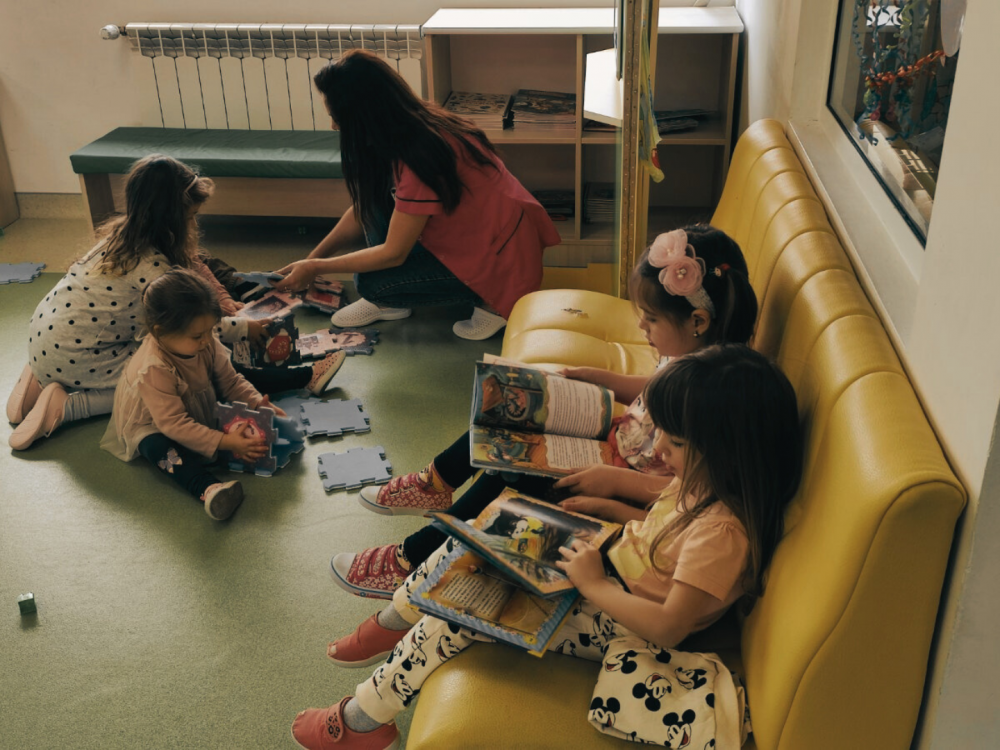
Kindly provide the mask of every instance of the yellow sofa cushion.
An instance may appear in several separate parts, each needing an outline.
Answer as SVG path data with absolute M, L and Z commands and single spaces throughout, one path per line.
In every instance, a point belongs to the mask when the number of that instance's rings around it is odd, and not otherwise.
M 762 120 L 741 136 L 713 223 L 733 235 L 743 247 L 761 308 L 754 346 L 777 360 L 796 389 L 806 442 L 805 470 L 801 489 L 786 514 L 786 532 L 769 570 L 766 589 L 742 628 L 739 652 L 719 648 L 727 664 L 745 675 L 757 748 L 791 750 L 853 747 L 908 748 L 918 714 L 931 639 L 954 526 L 964 504 L 965 493 L 951 471 L 899 361 L 779 123 Z M 410 750 L 469 747 L 600 747 L 609 741 L 584 723 L 597 666 L 550 654 L 540 661 L 497 645 L 478 645 L 436 672 L 424 686 L 407 742 Z M 646 373 L 653 368 L 627 302 L 585 292 L 553 291 L 527 296 L 515 307 L 504 343 L 504 354 L 527 361 L 599 366 L 623 372 Z M 708 632 L 696 649 L 715 648 Z M 507 724 L 495 717 L 509 714 L 518 718 Z

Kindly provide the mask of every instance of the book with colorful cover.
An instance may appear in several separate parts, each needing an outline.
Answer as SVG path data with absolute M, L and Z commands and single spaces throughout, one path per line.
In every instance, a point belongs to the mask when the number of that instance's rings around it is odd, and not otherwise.
M 475 467 L 552 477 L 562 477 L 577 469 L 595 464 L 613 465 L 614 453 L 610 444 L 601 438 L 609 434 L 612 422 L 614 394 L 605 387 L 566 378 L 537 368 L 493 362 L 478 362 L 476 366 L 470 433 L 471 465 Z
M 507 94 L 494 94 L 470 92 L 452 91 L 442 107 L 448 111 L 461 116 L 468 117 L 473 116 L 477 118 L 494 118 L 503 119 L 507 115 L 511 102 L 511 96 Z
M 572 93 L 520 89 L 515 96 L 511 108 L 515 121 L 544 121 L 570 119 L 575 122 L 576 108 L 576 95 Z
M 558 548 L 570 545 L 574 539 L 583 539 L 599 549 L 616 537 L 623 530 L 620 524 L 600 520 L 560 508 L 507 488 L 470 524 L 446 513 L 431 512 L 432 525 L 461 542 L 468 549 L 483 557 L 506 576 L 533 593 L 546 598 L 560 595 L 574 588 L 565 573 L 553 563 L 563 558 Z
M 621 526 L 566 511 L 508 489 L 494 501 L 469 525 L 442 514 L 435 514 L 435 524 L 459 541 L 411 595 L 410 604 L 420 611 L 524 649 L 536 656 L 543 655 L 577 600 L 578 593 L 563 572 L 551 563 L 560 556 L 558 548 L 579 537 L 601 547 L 617 536 Z M 466 548 L 466 543 L 479 552 Z

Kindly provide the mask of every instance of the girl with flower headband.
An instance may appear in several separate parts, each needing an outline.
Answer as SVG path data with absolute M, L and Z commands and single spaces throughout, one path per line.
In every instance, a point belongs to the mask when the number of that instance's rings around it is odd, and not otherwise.
M 697 225 L 658 236 L 631 272 L 630 292 L 642 330 L 664 365 L 667 360 L 716 343 L 747 343 L 752 335 L 757 315 L 757 301 L 747 276 L 747 266 L 738 245 L 722 231 L 706 225 Z M 546 478 L 522 476 L 509 485 L 533 497 L 570 496 L 562 503 L 567 509 L 624 522 L 644 514 L 643 508 L 666 486 L 674 469 L 654 450 L 654 429 L 641 395 L 649 377 L 620 374 L 595 368 L 568 368 L 561 373 L 567 377 L 602 385 L 613 391 L 618 402 L 630 405 L 606 437 L 618 459 L 616 466 L 590 466 L 554 483 Z M 446 511 L 463 520 L 474 518 L 509 484 L 499 475 L 484 474 L 453 504 L 453 491 L 474 475 L 469 459 L 469 437 L 467 432 L 421 471 L 394 478 L 385 486 L 362 489 L 360 501 L 364 507 L 384 515 L 423 515 L 429 510 Z M 337 584 L 356 595 L 387 599 L 414 567 L 424 561 L 446 539 L 443 533 L 427 525 L 398 544 L 381 545 L 356 553 L 340 553 L 331 560 L 331 575 Z M 344 642 L 330 645 L 329 656 L 343 657 Z

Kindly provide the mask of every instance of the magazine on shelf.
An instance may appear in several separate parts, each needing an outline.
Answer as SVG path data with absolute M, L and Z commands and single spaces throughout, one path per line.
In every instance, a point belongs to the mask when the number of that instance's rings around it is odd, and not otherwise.
M 433 513 L 434 524 L 459 542 L 410 596 L 410 604 L 420 611 L 520 647 L 538 656 L 543 655 L 579 595 L 565 574 L 552 563 L 561 558 L 559 548 L 582 538 L 600 549 L 619 535 L 622 526 L 574 513 L 507 489 L 471 523 L 465 523 L 445 514 Z
M 509 119 L 512 97 L 507 94 L 498 94 L 452 91 L 443 105 L 444 109 L 472 121 L 481 126 L 503 128 Z
M 613 465 L 614 453 L 609 443 L 601 439 L 610 432 L 613 410 L 614 394 L 604 387 L 564 377 L 538 368 L 500 363 L 477 362 L 475 375 L 470 434 L 471 465 L 480 468 L 560 478 L 579 468 L 596 464 Z
M 511 107 L 511 118 L 515 127 L 519 123 L 545 129 L 573 128 L 576 124 L 576 94 L 570 93 L 520 89 L 514 97 Z

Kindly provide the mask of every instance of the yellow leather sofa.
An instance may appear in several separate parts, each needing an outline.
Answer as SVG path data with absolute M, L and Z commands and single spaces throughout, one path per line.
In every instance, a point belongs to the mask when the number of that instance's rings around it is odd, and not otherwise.
M 806 436 L 805 472 L 800 491 L 787 513 L 786 532 L 769 570 L 766 591 L 744 622 L 711 628 L 687 644 L 693 650 L 714 650 L 745 678 L 754 732 L 748 748 L 792 750 L 909 748 L 919 710 L 932 636 L 954 528 L 966 495 L 949 467 L 879 319 L 865 295 L 801 165 L 778 121 L 759 121 L 740 138 L 713 224 L 731 234 L 744 250 L 761 307 L 755 346 L 778 361 L 796 388 Z M 409 733 L 408 750 L 626 747 L 592 729 L 585 720 L 598 666 L 552 653 L 540 660 L 501 645 L 474 646 L 437 671 L 424 685 Z M 654 362 L 626 301 L 586 291 L 556 290 L 531 294 L 516 305 L 507 328 L 502 354 L 518 360 L 597 366 L 630 373 L 651 372 Z

